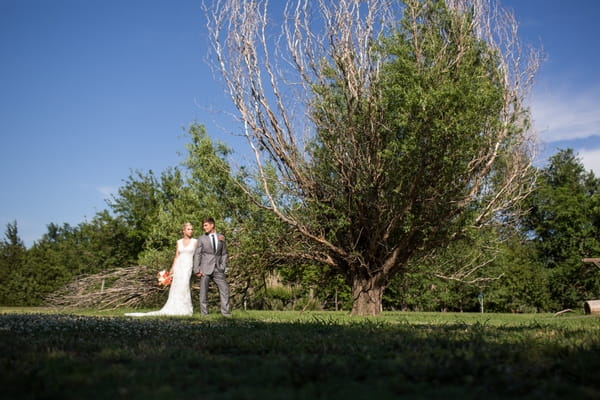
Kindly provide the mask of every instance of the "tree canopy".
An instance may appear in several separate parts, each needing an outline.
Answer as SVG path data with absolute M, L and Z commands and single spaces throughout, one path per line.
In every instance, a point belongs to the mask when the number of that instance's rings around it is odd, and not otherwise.
M 256 154 L 259 183 L 264 189 L 259 198 L 247 188 L 246 192 L 293 229 L 304 246 L 295 255 L 319 261 L 343 274 L 352 288 L 354 314 L 369 315 L 380 313 L 383 292 L 390 279 L 415 260 L 465 234 L 470 229 L 500 220 L 507 222 L 531 187 L 532 133 L 525 98 L 538 64 L 537 52 L 521 54 L 513 16 L 482 1 L 409 0 L 395 3 L 383 1 L 290 1 L 285 8 L 280 41 L 268 37 L 267 23 L 271 18 L 267 2 L 215 1 L 207 10 L 216 63 L 239 114 L 249 144 Z M 268 166 L 275 166 L 275 174 L 266 173 Z

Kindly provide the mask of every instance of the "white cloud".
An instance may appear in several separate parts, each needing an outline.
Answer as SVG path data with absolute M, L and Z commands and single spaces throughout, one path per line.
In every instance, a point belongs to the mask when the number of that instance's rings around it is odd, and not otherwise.
M 582 150 L 578 151 L 578 153 L 586 170 L 592 170 L 597 177 L 600 177 L 600 149 L 596 149 L 594 150 Z
M 114 193 L 115 194 L 117 192 L 117 188 L 109 186 L 97 186 L 96 189 L 98 192 L 102 194 L 104 199 L 110 199 Z
M 538 93 L 533 97 L 532 106 L 532 113 L 535 125 L 540 140 L 546 143 L 563 140 L 569 140 L 585 138 L 596 135 L 600 135 L 600 90 L 590 90 L 586 92 L 574 92 L 561 90 L 554 93 Z

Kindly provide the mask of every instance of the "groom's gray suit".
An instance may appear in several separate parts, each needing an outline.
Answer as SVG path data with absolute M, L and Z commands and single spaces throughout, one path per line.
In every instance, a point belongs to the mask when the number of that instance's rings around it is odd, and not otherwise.
M 200 280 L 200 311 L 202 315 L 208 315 L 208 303 L 207 296 L 210 280 L 213 280 L 217 286 L 220 296 L 221 313 L 224 315 L 230 315 L 229 306 L 229 288 L 225 278 L 227 270 L 227 251 L 224 236 L 216 232 L 213 234 L 204 234 L 199 237 L 193 260 L 193 270 L 194 274 L 202 273 Z M 216 246 L 214 250 L 210 235 L 214 235 L 214 239 Z

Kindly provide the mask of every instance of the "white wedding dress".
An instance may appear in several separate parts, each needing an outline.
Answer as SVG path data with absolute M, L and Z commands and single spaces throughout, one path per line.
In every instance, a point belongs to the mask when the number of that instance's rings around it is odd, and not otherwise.
M 143 316 L 191 316 L 193 312 L 190 287 L 190 280 L 192 272 L 193 262 L 193 257 L 197 242 L 197 239 L 191 239 L 187 246 L 183 246 L 183 239 L 177 240 L 177 246 L 179 254 L 175 263 L 173 270 L 173 275 L 167 302 L 160 310 L 148 312 L 125 313 L 126 316 L 142 317 Z

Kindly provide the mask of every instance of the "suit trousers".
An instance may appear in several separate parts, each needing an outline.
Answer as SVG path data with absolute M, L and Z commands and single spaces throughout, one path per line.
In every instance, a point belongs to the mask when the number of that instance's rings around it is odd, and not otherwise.
M 216 269 L 209 275 L 204 275 L 200 277 L 200 311 L 202 315 L 208 315 L 208 292 L 210 281 L 213 281 L 216 285 L 218 289 L 220 297 L 220 307 L 222 315 L 230 315 L 229 302 L 229 287 L 226 281 L 224 272 Z

